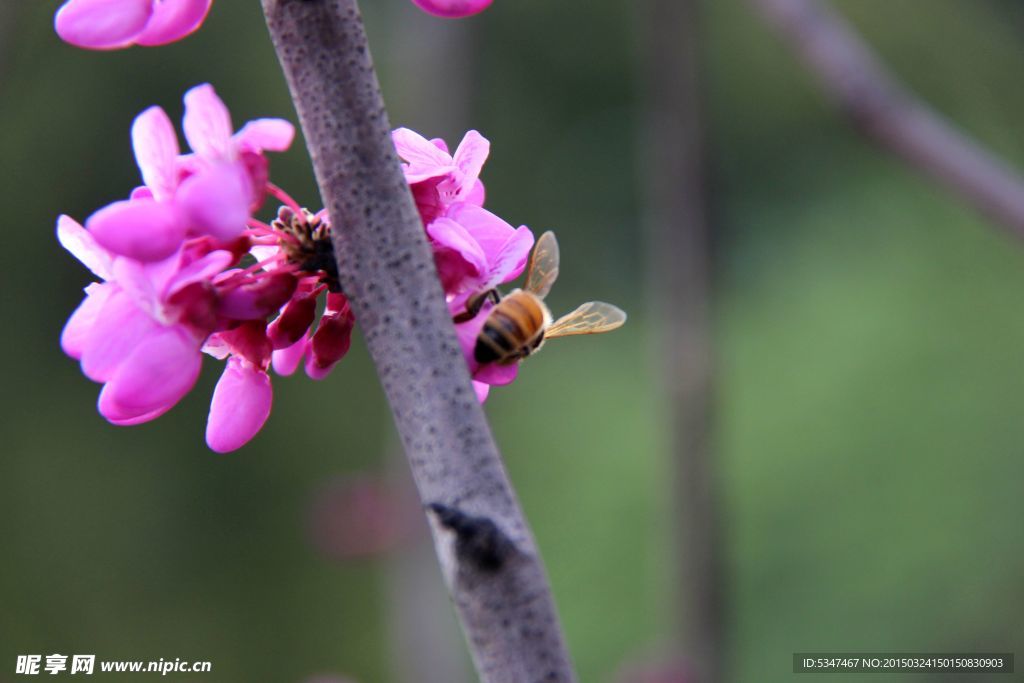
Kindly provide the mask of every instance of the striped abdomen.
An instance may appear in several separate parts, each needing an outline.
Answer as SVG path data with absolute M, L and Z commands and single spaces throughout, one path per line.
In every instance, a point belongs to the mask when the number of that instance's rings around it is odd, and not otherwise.
M 501 300 L 490 312 L 477 339 L 474 355 L 477 362 L 483 364 L 495 362 L 502 364 L 510 364 L 530 354 L 539 347 L 543 339 L 544 330 L 550 322 L 550 315 L 544 303 L 534 294 L 517 289 Z

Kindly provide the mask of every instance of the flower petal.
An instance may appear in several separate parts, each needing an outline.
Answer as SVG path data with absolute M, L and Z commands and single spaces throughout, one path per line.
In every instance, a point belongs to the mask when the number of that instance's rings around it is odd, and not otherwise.
M 132 125 L 131 134 L 135 156 L 145 184 L 149 188 L 156 199 L 165 200 L 173 196 L 177 181 L 176 159 L 180 152 L 177 137 L 171 120 L 162 108 L 155 106 L 149 108 L 137 116 Z
M 450 173 L 455 170 L 454 162 L 451 156 L 422 136 L 407 128 L 398 128 L 391 134 L 399 157 L 408 164 L 404 168 L 407 181 L 411 184 Z
M 414 4 L 430 14 L 446 18 L 459 18 L 473 15 L 483 11 L 491 4 L 493 0 L 412 0 Z
M 87 335 L 83 335 L 80 348 L 82 370 L 85 375 L 94 381 L 105 382 L 110 379 L 129 354 L 143 339 L 157 328 L 158 324 L 134 303 L 127 293 L 119 289 L 111 292 L 96 315 L 92 328 Z
M 236 145 L 258 152 L 265 151 L 283 151 L 289 148 L 294 138 L 295 128 L 290 122 L 283 119 L 273 118 L 264 118 L 247 122 L 240 131 L 233 136 Z
M 472 384 L 478 400 L 480 403 L 484 403 L 488 397 L 491 385 L 473 380 Z
M 98 244 L 92 235 L 81 225 L 66 215 L 62 215 L 58 218 L 57 233 L 60 244 L 102 280 L 110 280 L 113 260 L 110 254 Z
M 214 390 L 206 431 L 206 440 L 209 447 L 216 452 L 223 453 L 235 450 L 251 440 L 262 427 L 270 414 L 272 399 L 272 387 L 267 374 L 232 356 Z
M 459 202 L 451 205 L 446 216 L 458 223 L 465 229 L 480 246 L 484 253 L 488 263 L 492 262 L 515 232 L 511 225 L 496 215 L 478 206 L 463 202 Z
M 474 380 L 484 382 L 491 385 L 505 385 L 509 384 L 515 380 L 518 373 L 519 362 L 506 365 L 495 363 L 490 363 L 481 366 L 473 375 Z
M 304 356 L 308 349 L 309 343 L 309 338 L 307 334 L 290 346 L 272 352 L 272 366 L 275 372 L 282 376 L 290 376 L 296 371 Z
M 190 263 L 175 273 L 166 286 L 166 296 L 172 296 L 177 292 L 194 283 L 208 282 L 231 265 L 235 260 L 235 256 L 228 250 L 214 250 Z
M 233 130 L 229 111 L 210 84 L 202 84 L 191 89 L 184 95 L 185 109 L 183 127 L 185 135 L 192 150 L 199 155 L 214 160 L 229 160 L 232 156 L 232 136 Z
M 116 202 L 94 213 L 86 222 L 86 227 L 99 245 L 114 253 L 141 261 L 159 261 L 171 256 L 180 246 L 184 239 L 186 227 L 173 205 L 145 199 Z
M 99 397 L 99 412 L 111 423 L 118 426 L 131 426 L 145 423 L 154 420 L 170 410 L 174 406 L 166 406 L 150 412 L 139 415 L 132 415 L 123 411 L 120 407 L 110 401 L 109 396 L 110 395 L 105 386 Z
M 224 289 L 220 294 L 218 301 L 218 312 L 221 316 L 236 320 L 265 320 L 267 316 L 278 310 L 290 299 L 296 288 L 297 280 L 293 274 L 286 272 L 279 272 L 256 279 L 250 278 L 243 284 Z
M 446 292 L 455 294 L 474 288 L 476 281 L 488 272 L 488 264 L 487 257 L 480 245 L 463 225 L 451 219 L 442 217 L 429 224 L 426 230 L 431 240 L 440 279 Z
M 86 288 L 86 296 L 64 326 L 60 341 L 62 349 L 67 355 L 79 361 L 83 352 L 95 328 L 97 319 L 107 299 L 115 290 L 115 285 L 93 283 Z
M 506 242 L 492 258 L 489 265 L 488 277 L 480 289 L 484 291 L 491 289 L 500 284 L 506 283 L 517 278 L 524 270 L 535 241 L 533 234 L 526 226 L 516 229 Z
M 64 41 L 82 48 L 95 49 L 115 49 L 130 46 L 134 39 L 145 27 L 153 12 L 153 0 L 69 0 L 58 11 L 55 17 L 55 30 Z
M 145 29 L 135 40 L 137 44 L 147 46 L 163 45 L 181 39 L 198 29 L 206 17 L 213 0 L 163 0 L 154 4 L 153 14 Z
M 463 174 L 460 183 L 458 197 L 468 196 L 473 190 L 490 150 L 490 142 L 475 130 L 470 130 L 465 134 L 454 155 L 454 161 L 459 170 Z
M 176 198 L 178 204 L 188 216 L 195 232 L 199 234 L 208 234 L 220 241 L 225 242 L 235 239 L 244 232 L 248 220 L 251 194 L 244 167 L 229 163 L 219 163 L 187 178 L 180 186 Z
M 118 409 L 109 411 L 114 419 L 122 420 L 140 416 L 173 406 L 194 386 L 200 372 L 202 358 L 197 341 L 179 327 L 160 327 L 143 338 L 118 367 L 103 391 L 108 406 Z

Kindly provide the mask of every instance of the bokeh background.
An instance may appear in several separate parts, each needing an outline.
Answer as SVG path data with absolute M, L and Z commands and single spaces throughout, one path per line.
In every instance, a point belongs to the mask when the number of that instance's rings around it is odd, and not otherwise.
M 714 232 L 715 463 L 720 475 L 730 681 L 789 681 L 795 650 L 1024 651 L 1024 308 L 1024 247 L 857 136 L 825 103 L 797 63 L 741 0 L 705 1 L 701 56 Z M 135 114 L 155 103 L 180 120 L 182 92 L 201 81 L 213 82 L 239 124 L 258 115 L 295 118 L 256 3 L 218 1 L 202 31 L 176 46 L 103 55 L 61 45 L 50 29 L 57 2 L 5 3 L 0 20 L 0 204 L 4 209 L 0 441 L 0 681 L 13 680 L 16 654 L 95 653 L 100 659 L 210 659 L 214 673 L 166 680 L 306 681 L 317 675 L 346 675 L 359 682 L 426 681 L 439 666 L 449 683 L 473 680 L 417 513 L 388 503 L 405 478 L 386 404 L 360 339 L 326 382 L 275 378 L 275 410 L 266 428 L 247 448 L 223 457 L 203 446 L 205 414 L 217 369 L 212 361 L 195 392 L 155 424 L 111 428 L 93 410 L 97 389 L 58 348 L 59 333 L 89 276 L 56 242 L 53 225 L 59 212 L 82 219 L 138 183 L 127 132 Z M 450 24 L 421 15 L 405 0 L 376 0 L 363 7 L 393 123 L 456 142 L 466 128 L 478 128 L 494 145 L 484 174 L 490 208 L 513 223 L 558 231 L 565 263 L 550 302 L 557 313 L 591 297 L 615 301 L 631 312 L 629 325 L 612 335 L 555 342 L 527 363 L 515 385 L 493 392 L 486 408 L 544 555 L 581 680 L 611 682 L 628 662 L 685 654 L 672 639 L 673 547 L 669 440 L 673 416 L 662 398 L 657 316 L 648 287 L 649 234 L 642 228 L 644 177 L 640 3 L 500 1 L 478 18 Z M 1013 0 L 848 0 L 835 3 L 910 87 L 1009 162 L 1024 168 L 1024 6 Z M 302 142 L 271 161 L 275 180 L 313 207 L 319 204 Z M 910 675 L 865 680 L 932 680 Z

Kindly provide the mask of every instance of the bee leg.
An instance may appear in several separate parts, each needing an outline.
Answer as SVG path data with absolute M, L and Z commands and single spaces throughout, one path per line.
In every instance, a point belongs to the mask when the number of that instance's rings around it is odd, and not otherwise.
M 485 302 L 490 298 L 495 305 L 501 300 L 501 296 L 497 289 L 493 288 L 484 292 L 475 294 L 467 300 L 466 311 L 454 317 L 453 322 L 458 323 L 465 322 L 475 317 L 479 312 Z

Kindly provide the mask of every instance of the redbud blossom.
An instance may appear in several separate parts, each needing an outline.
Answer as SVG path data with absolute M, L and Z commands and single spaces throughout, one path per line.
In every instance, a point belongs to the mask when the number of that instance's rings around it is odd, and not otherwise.
M 475 131 L 468 131 L 453 156 L 448 153 L 446 144 L 440 140 L 429 140 L 410 130 L 402 128 L 392 134 L 431 245 L 450 312 L 457 319 L 471 312 L 466 310 L 467 302 L 472 298 L 513 280 L 524 271 L 535 238 L 527 226 L 514 227 L 482 207 L 485 194 L 479 175 L 489 151 L 489 142 Z M 474 380 L 474 386 L 479 400 L 486 400 L 490 385 L 505 385 L 515 380 L 519 365 L 478 364 L 473 356 L 476 341 L 490 308 L 488 304 L 469 320 L 461 322 L 456 326 L 459 340 Z
M 119 49 L 133 45 L 154 46 L 166 44 L 183 38 L 200 27 L 209 10 L 213 0 L 68 0 L 57 12 L 54 22 L 56 31 L 63 40 L 78 47 L 101 50 Z
M 133 192 L 128 200 L 116 202 L 95 212 L 85 223 L 95 240 L 111 252 L 142 261 L 156 261 L 169 257 L 187 237 L 209 236 L 224 243 L 241 236 L 252 211 L 263 201 L 266 189 L 266 162 L 263 151 L 283 151 L 290 145 L 295 131 L 291 124 L 280 119 L 260 119 L 249 123 L 234 135 L 229 112 L 208 83 L 191 89 L 185 96 L 184 132 L 194 154 L 181 155 L 173 125 L 162 108 L 151 107 L 138 116 L 132 125 L 132 140 L 136 158 L 145 185 Z
M 493 0 L 412 0 L 414 4 L 427 12 L 441 17 L 452 18 L 466 17 L 481 12 L 489 6 Z

